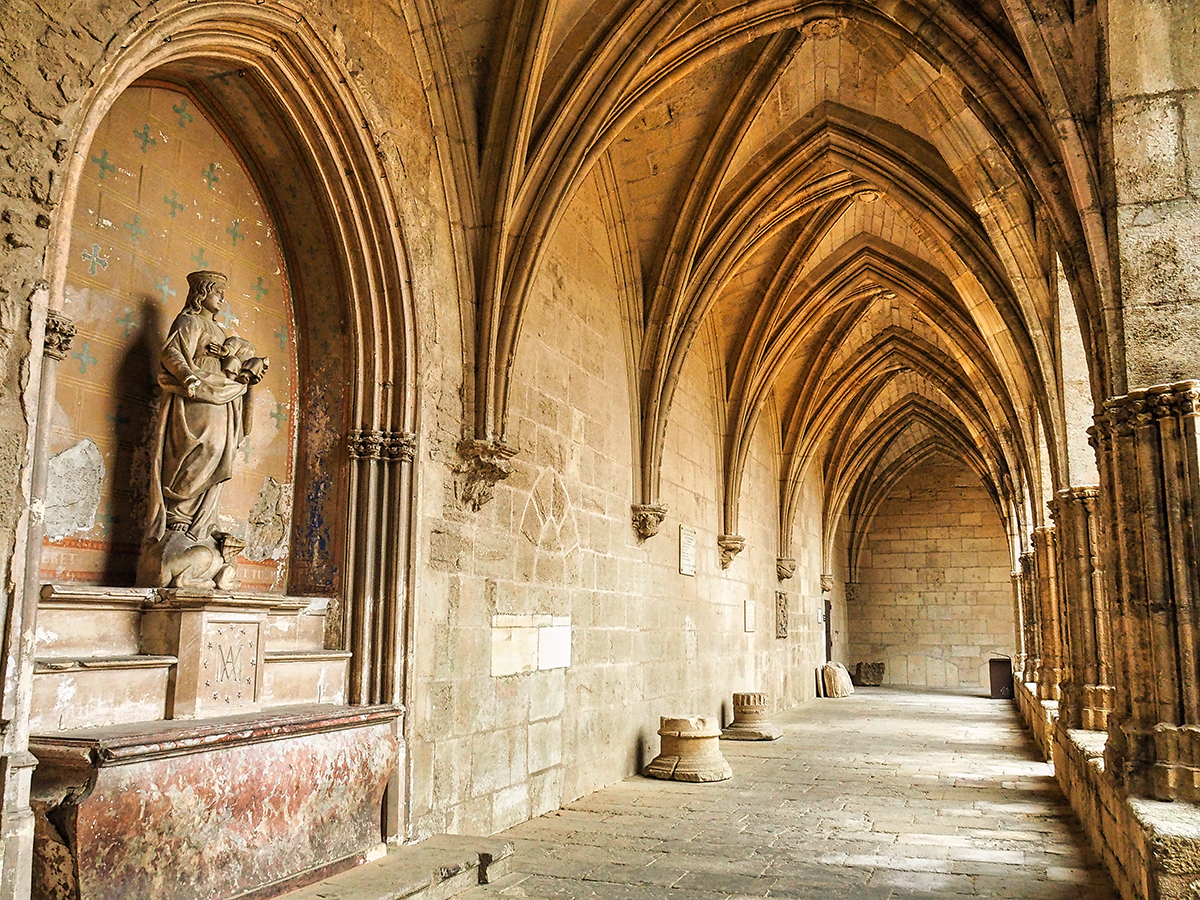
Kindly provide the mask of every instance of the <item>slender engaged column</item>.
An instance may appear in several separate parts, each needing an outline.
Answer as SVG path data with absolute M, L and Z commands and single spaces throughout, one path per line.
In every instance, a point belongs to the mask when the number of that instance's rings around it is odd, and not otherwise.
M 1024 681 L 1024 677 L 1027 655 L 1026 615 L 1023 606 L 1021 586 L 1021 572 L 1017 570 L 1010 573 L 1011 588 L 1013 598 L 1017 651 L 1013 662 L 1014 666 L 1014 676 Z
M 1107 597 L 1112 621 L 1115 703 L 1108 720 L 1105 766 L 1131 793 L 1163 800 L 1200 800 L 1200 683 L 1197 606 L 1200 595 L 1200 561 L 1196 525 L 1200 511 L 1200 459 L 1196 423 L 1200 381 L 1187 381 L 1140 390 L 1108 400 L 1096 418 L 1092 434 L 1098 460 Z
M 1059 700 L 1064 664 L 1062 614 L 1058 580 L 1056 536 L 1054 527 L 1040 527 L 1033 530 L 1033 581 L 1038 622 L 1040 626 L 1040 662 L 1037 670 L 1038 696 L 1041 700 Z
M 1041 664 L 1040 633 L 1034 587 L 1034 555 L 1031 550 L 1020 555 L 1020 573 L 1018 581 L 1022 614 L 1021 619 L 1023 627 L 1025 660 L 1021 676 L 1023 683 L 1035 683 Z
M 1064 648 L 1066 679 L 1061 685 L 1060 718 L 1066 728 L 1105 731 L 1113 702 L 1112 655 L 1107 604 L 1099 555 L 1100 549 L 1098 507 L 1099 488 L 1095 486 L 1069 488 L 1059 492 L 1052 506 L 1056 523 L 1059 554 L 1060 588 L 1066 628 Z

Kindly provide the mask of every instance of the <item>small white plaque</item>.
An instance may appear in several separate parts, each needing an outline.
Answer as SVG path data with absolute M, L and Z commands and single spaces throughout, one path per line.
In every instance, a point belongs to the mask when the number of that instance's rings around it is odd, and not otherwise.
M 756 608 L 753 600 L 746 600 L 744 603 L 744 631 L 750 633 L 755 631 L 755 612 Z
M 683 575 L 694 576 L 696 571 L 696 555 L 697 533 L 695 529 L 681 524 L 679 528 L 679 573 Z

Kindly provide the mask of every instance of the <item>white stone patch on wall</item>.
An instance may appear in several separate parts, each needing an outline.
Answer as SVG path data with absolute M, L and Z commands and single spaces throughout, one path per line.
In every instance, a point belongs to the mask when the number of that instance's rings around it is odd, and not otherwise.
M 75 532 L 91 530 L 100 501 L 105 469 L 101 452 L 93 441 L 86 438 L 50 458 L 47 482 L 45 508 L 45 535 L 51 539 L 59 539 Z
M 569 667 L 571 662 L 571 616 L 497 614 L 492 619 L 492 656 L 491 673 L 493 678 L 536 671 Z

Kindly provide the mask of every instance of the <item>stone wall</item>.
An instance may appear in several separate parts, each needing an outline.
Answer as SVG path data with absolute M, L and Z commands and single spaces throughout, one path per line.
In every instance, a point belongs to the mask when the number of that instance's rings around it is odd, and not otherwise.
M 939 457 L 911 471 L 895 487 L 876 513 L 860 563 L 858 600 L 849 605 L 850 663 L 878 661 L 886 662 L 885 683 L 942 686 L 988 685 L 988 659 L 997 655 L 1012 656 L 1015 644 L 1014 615 L 1010 583 L 1010 565 L 1005 535 L 995 507 L 975 475 L 963 465 Z
M 464 510 L 455 496 L 453 475 L 443 468 L 427 466 L 427 503 L 438 508 L 422 532 L 426 561 L 417 602 L 413 833 L 420 837 L 446 830 L 489 834 L 639 771 L 657 752 L 660 715 L 723 715 L 728 721 L 733 691 L 766 689 L 777 709 L 813 697 L 812 669 L 823 659 L 824 627 L 817 622 L 819 513 L 797 523 L 796 545 L 805 548 L 793 579 L 778 584 L 775 574 L 778 520 L 776 459 L 765 437 L 755 442 L 745 484 L 741 527 L 748 547 L 723 571 L 718 554 L 720 479 L 717 382 L 703 350 L 689 357 L 672 411 L 664 458 L 662 498 L 670 509 L 658 535 L 640 543 L 629 516 L 634 487 L 629 323 L 621 303 L 599 179 L 590 179 L 573 202 L 539 272 L 516 363 L 508 439 L 519 448 L 512 476 L 496 485 L 495 497 L 476 514 Z M 680 525 L 696 529 L 696 575 L 679 574 Z M 776 587 L 788 590 L 789 636 L 776 638 Z M 536 629 L 547 642 L 569 628 L 569 647 L 533 650 Z M 819 510 L 819 485 L 808 490 L 814 512 Z

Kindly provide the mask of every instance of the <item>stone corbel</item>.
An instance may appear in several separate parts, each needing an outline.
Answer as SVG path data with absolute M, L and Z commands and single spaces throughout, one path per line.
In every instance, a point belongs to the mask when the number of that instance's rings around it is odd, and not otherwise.
M 822 592 L 825 593 L 832 592 L 834 588 L 834 575 L 830 573 L 824 573 L 820 575 L 820 587 Z
M 737 535 L 723 534 L 718 536 L 718 544 L 720 551 L 720 560 L 722 569 L 728 569 L 733 560 L 745 547 L 746 540 L 743 536 Z
M 458 445 L 458 451 L 465 461 L 455 468 L 455 473 L 460 476 L 457 495 L 462 503 L 477 512 L 492 498 L 496 484 L 512 475 L 513 467 L 509 461 L 518 450 L 499 441 L 465 440 Z
M 776 564 L 777 580 L 786 580 L 792 578 L 796 569 L 796 559 L 788 557 L 777 557 Z
M 859 583 L 851 582 L 847 582 L 845 585 L 845 599 L 847 603 L 855 603 L 858 599 L 858 595 Z
M 658 533 L 662 523 L 668 511 L 668 505 L 661 503 L 653 504 L 636 504 L 632 506 L 632 523 L 641 541 L 654 536 Z
M 47 314 L 45 326 L 44 351 L 47 356 L 60 361 L 65 358 L 70 349 L 74 337 L 76 333 L 76 328 L 71 319 L 60 312 L 52 311 Z

